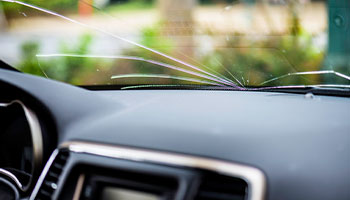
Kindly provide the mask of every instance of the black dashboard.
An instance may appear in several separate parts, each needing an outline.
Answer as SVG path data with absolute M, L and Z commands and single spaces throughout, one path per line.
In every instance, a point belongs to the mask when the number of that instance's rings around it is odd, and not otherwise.
M 0 69 L 0 102 L 4 105 L 0 111 L 2 119 L 1 129 L 0 138 L 2 143 L 0 169 L 8 163 L 25 172 L 33 179 L 33 183 L 28 185 L 27 191 L 20 191 L 21 198 L 34 199 L 211 199 L 269 199 L 273 200 L 290 199 L 350 199 L 350 99 L 345 97 L 280 93 L 273 92 L 182 90 L 124 90 L 92 91 L 51 80 L 11 71 Z M 24 111 L 22 105 L 33 112 L 37 118 L 41 131 L 42 147 L 41 166 L 34 165 L 34 147 L 30 129 L 25 121 Z M 16 128 L 9 129 L 11 123 L 17 123 L 12 127 L 20 127 L 25 130 L 12 131 Z M 14 183 L 11 179 L 0 174 L 7 182 Z M 16 148 L 17 153 L 10 153 L 9 148 Z M 18 142 L 18 148 L 8 144 Z M 25 163 L 29 160 L 29 165 L 20 164 L 21 160 Z M 10 106 L 11 102 L 18 102 Z

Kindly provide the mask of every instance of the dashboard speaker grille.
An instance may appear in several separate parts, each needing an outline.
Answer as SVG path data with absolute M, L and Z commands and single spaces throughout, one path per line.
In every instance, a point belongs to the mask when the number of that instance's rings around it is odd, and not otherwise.
M 59 178 L 62 172 L 68 158 L 69 154 L 67 151 L 61 151 L 56 157 L 48 171 L 39 190 L 35 199 L 38 200 L 47 200 L 52 198 L 52 196 L 57 188 L 57 184 L 59 180 Z

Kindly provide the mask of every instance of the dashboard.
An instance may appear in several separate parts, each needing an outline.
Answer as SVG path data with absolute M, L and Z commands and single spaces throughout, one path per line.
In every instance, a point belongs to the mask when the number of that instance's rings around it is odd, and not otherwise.
M 119 199 L 152 200 L 165 199 L 224 200 L 245 199 L 261 200 L 300 199 L 350 199 L 350 99 L 346 97 L 311 95 L 270 92 L 195 90 L 114 90 L 94 91 L 43 78 L 12 71 L 0 69 L 0 157 L 0 199 L 70 199 L 77 200 L 100 199 L 104 200 Z

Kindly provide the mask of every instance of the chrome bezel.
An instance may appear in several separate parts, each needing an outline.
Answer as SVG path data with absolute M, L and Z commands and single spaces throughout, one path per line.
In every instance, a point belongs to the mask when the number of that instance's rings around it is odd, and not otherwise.
M 60 150 L 69 150 L 70 152 L 88 154 L 132 161 L 143 162 L 179 167 L 184 167 L 208 170 L 225 175 L 243 179 L 248 183 L 248 200 L 265 200 L 266 180 L 264 173 L 257 168 L 241 164 L 196 156 L 185 155 L 167 152 L 150 150 L 111 145 L 88 142 L 72 141 L 63 143 L 60 147 L 53 152 L 42 173 L 29 200 L 34 200 L 37 195 L 47 173 Z
M 240 178 L 246 181 L 248 185 L 248 199 L 253 200 L 262 200 L 265 198 L 266 180 L 264 173 L 260 170 L 254 167 L 220 160 L 201 157 L 166 152 L 133 148 L 113 145 L 100 144 L 96 143 L 74 141 L 72 142 L 67 142 L 60 145 L 60 149 L 67 149 L 72 152 L 79 153 L 83 153 L 120 159 L 158 164 L 180 167 L 185 167 L 194 168 L 212 171 L 222 174 L 235 177 Z

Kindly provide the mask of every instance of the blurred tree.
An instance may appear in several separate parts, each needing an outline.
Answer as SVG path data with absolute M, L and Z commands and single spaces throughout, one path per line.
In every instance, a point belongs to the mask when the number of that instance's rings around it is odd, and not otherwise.
M 5 31 L 7 27 L 7 22 L 6 18 L 4 14 L 2 3 L 0 3 L 0 32 L 3 31 Z
M 36 55 L 39 51 L 39 43 L 35 41 L 25 41 L 21 46 L 22 61 L 21 62 L 18 67 L 21 71 L 36 75 L 43 76 L 45 75 L 42 70 L 40 66 L 38 66 L 38 60 L 36 59 Z
M 194 9 L 196 4 L 196 0 L 185 0 L 187 1 L 179 0 L 158 0 L 158 3 L 162 19 L 166 22 L 171 23 L 186 23 L 191 22 L 193 21 L 192 17 L 193 9 Z
M 289 0 L 288 4 L 289 8 L 289 20 L 290 20 L 288 24 L 290 24 L 290 29 L 289 31 L 292 36 L 298 36 L 301 32 L 301 26 L 299 14 L 299 8 L 298 10 L 299 4 L 299 0 Z
M 193 19 L 193 13 L 194 9 L 197 4 L 197 0 L 158 0 L 158 5 L 161 17 L 162 27 L 163 30 L 162 33 L 167 36 L 173 38 L 176 47 L 175 51 L 181 52 L 181 55 L 187 55 L 187 56 L 182 58 L 182 59 L 186 60 L 186 57 L 188 56 L 192 56 L 194 51 L 193 46 L 193 36 L 192 38 L 194 24 Z
M 46 59 L 42 59 L 38 60 L 37 54 L 39 54 L 40 50 L 40 46 L 39 42 L 33 40 L 24 42 L 21 46 L 21 50 L 22 60 L 17 67 L 20 70 L 24 72 L 41 76 L 46 76 L 53 79 L 58 80 L 69 83 L 78 85 L 88 83 L 93 77 L 89 74 L 96 74 L 95 68 L 97 60 L 92 59 L 84 57 L 81 58 L 77 57 L 61 57 Z M 93 38 L 90 34 L 85 34 L 81 36 L 76 44 L 69 44 L 62 42 L 59 52 L 63 54 L 72 54 L 83 55 L 88 54 Z
M 65 13 L 69 12 L 76 11 L 78 3 L 74 0 L 75 1 L 69 0 L 26 0 L 25 3 L 30 4 L 44 8 L 50 10 L 61 13 Z M 19 4 L 13 3 L 9 1 L 10 2 L 1 2 L 4 8 L 4 11 L 7 18 L 19 17 L 23 16 L 18 14 L 20 13 L 29 13 L 32 15 L 43 15 L 44 13 L 28 7 Z

